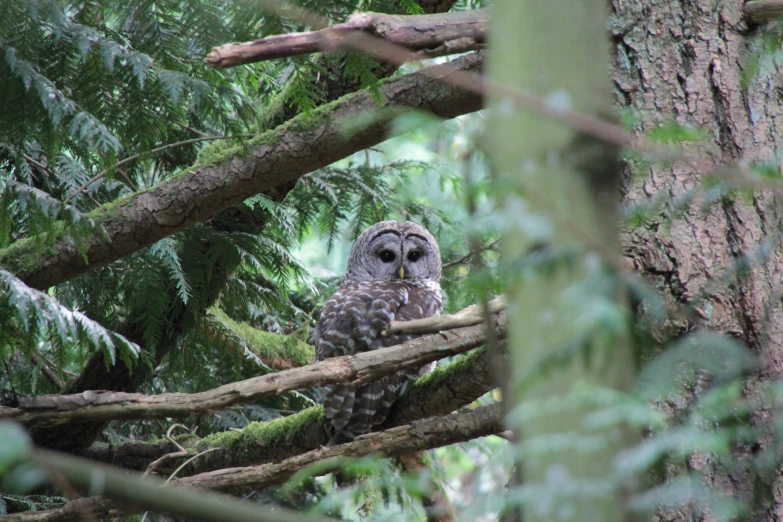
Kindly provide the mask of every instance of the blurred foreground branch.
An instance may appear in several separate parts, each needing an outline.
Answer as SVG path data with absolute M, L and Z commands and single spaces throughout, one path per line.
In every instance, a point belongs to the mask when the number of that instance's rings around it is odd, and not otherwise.
M 245 489 L 259 489 L 282 483 L 304 467 L 318 462 L 327 461 L 319 468 L 320 474 L 338 468 L 339 458 L 364 456 L 379 453 L 390 456 L 439 447 L 497 433 L 502 432 L 500 403 L 474 409 L 419 421 L 382 432 L 369 434 L 343 445 L 320 448 L 279 462 L 255 466 L 219 470 L 193 476 L 176 481 L 174 485 L 225 491 L 237 491 Z M 119 491 L 107 482 L 103 491 L 125 501 L 134 503 L 133 509 L 106 499 L 94 497 L 75 500 L 58 509 L 0 516 L 0 522 L 64 522 L 81 520 L 83 513 L 90 513 L 97 518 L 125 515 L 148 509 L 158 510 L 168 506 L 154 500 L 163 497 L 190 498 L 193 494 L 176 488 L 161 488 L 157 481 L 148 483 L 147 488 L 157 490 L 155 495 L 145 488 L 133 489 L 144 480 L 135 477 L 134 487 Z M 76 484 L 84 484 L 85 473 L 98 473 L 108 477 L 127 474 L 77 458 L 37 449 L 36 455 L 41 463 L 59 472 Z M 176 512 L 204 519 L 204 513 L 198 513 L 195 502 L 188 511 L 180 510 Z M 293 518 L 282 514 L 274 520 L 313 520 L 309 517 Z M 257 517 L 246 520 L 268 520 Z M 210 495 L 199 491 L 199 495 Z M 253 509 L 262 510 L 255 505 Z

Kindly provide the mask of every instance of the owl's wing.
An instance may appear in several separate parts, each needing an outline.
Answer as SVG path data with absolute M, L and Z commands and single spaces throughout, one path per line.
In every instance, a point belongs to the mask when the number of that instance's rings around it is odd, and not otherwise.
M 344 355 L 351 355 L 389 345 L 378 343 L 380 333 L 396 316 L 400 308 L 408 302 L 408 288 L 404 285 L 380 281 L 344 284 L 330 299 L 323 310 L 315 335 L 316 359 L 321 360 Z M 382 400 L 382 392 L 374 389 L 385 384 L 385 378 L 357 389 L 349 385 L 338 384 L 324 387 L 324 415 L 338 433 L 351 424 L 350 432 L 354 434 L 368 432 L 371 418 L 376 411 L 374 403 Z M 357 404 L 357 392 L 360 396 Z M 373 389 L 363 390 L 368 386 Z
M 327 303 L 316 331 L 316 356 L 318 360 L 396 345 L 409 340 L 411 336 L 378 337 L 392 320 L 408 320 L 438 314 L 442 308 L 439 288 L 428 288 L 397 282 L 374 281 L 343 285 Z M 336 438 L 347 441 L 359 434 L 368 432 L 372 426 L 379 424 L 385 419 L 393 402 L 402 392 L 409 379 L 417 377 L 421 371 L 417 369 L 387 376 L 357 388 L 347 385 L 325 386 L 324 415 L 336 431 Z
M 434 369 L 436 363 L 432 363 L 420 368 L 412 368 L 387 376 L 367 385 L 366 391 L 361 389 L 357 390 L 357 396 L 363 393 L 370 404 L 367 409 L 374 412 L 369 421 L 370 426 L 375 426 L 384 422 L 394 401 L 403 394 L 409 382 Z M 409 288 L 406 302 L 400 306 L 395 316 L 395 320 L 402 321 L 413 320 L 440 314 L 442 310 L 442 298 L 439 284 L 430 286 L 413 286 Z M 419 336 L 415 335 L 393 335 L 376 339 L 377 347 L 386 347 L 400 344 Z

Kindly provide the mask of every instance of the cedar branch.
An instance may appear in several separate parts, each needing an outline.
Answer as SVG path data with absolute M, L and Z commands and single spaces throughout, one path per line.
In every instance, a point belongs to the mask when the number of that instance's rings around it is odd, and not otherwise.
M 403 16 L 369 12 L 352 14 L 345 23 L 310 32 L 275 35 L 249 42 L 233 43 L 215 47 L 207 57 L 207 62 L 210 66 L 222 68 L 274 59 L 318 52 L 331 52 L 344 49 L 346 39 L 357 33 L 368 33 L 416 52 L 411 58 L 417 56 L 421 59 L 476 50 L 483 48 L 489 22 L 489 11 L 485 9 L 424 15 Z

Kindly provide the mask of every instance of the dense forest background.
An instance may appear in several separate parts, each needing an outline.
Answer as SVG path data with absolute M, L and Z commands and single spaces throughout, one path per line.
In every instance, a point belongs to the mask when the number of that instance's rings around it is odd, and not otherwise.
M 780 2 L 772 0 L 603 1 L 433 0 L 129 0 L 3 0 L 0 11 L 0 521 L 129 519 L 172 520 L 778 520 L 783 512 L 780 395 L 783 357 L 779 133 L 782 124 Z M 436 235 L 443 255 L 444 317 L 419 338 L 398 347 L 314 366 L 311 335 L 325 300 L 339 287 L 352 243 L 367 226 L 384 219 L 415 220 Z M 439 368 L 410 386 L 381 429 L 346 445 L 325 446 L 319 385 L 377 378 L 402 367 L 435 360 Z M 276 49 L 246 60 L 231 43 L 255 41 Z M 310 38 L 311 48 L 286 44 L 295 32 Z

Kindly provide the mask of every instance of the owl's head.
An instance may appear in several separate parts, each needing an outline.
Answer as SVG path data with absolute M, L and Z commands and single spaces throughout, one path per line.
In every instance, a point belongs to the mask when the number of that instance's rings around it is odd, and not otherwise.
M 390 280 L 433 281 L 439 282 L 441 275 L 441 263 L 440 252 L 437 242 L 430 232 L 418 224 L 408 221 L 384 221 L 375 224 L 363 232 L 357 240 L 350 255 L 345 281 L 361 281 L 377 279 Z

